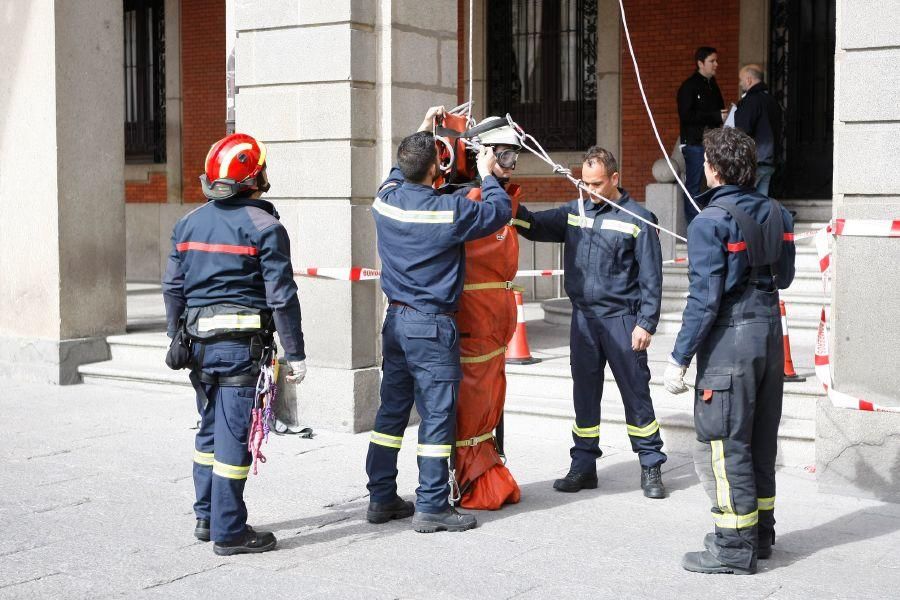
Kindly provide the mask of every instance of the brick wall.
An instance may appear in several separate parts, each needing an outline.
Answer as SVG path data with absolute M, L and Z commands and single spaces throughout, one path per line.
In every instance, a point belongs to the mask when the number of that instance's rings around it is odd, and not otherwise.
M 226 107 L 225 54 L 225 3 L 220 0 L 181 0 L 182 84 L 182 165 L 184 197 L 185 202 L 205 202 L 197 179 L 203 172 L 205 157 L 211 145 L 225 134 Z
M 165 172 L 150 172 L 147 181 L 125 181 L 125 198 L 127 203 L 167 203 L 167 180 Z
M 645 90 L 666 150 L 670 152 L 679 134 L 676 96 L 679 85 L 694 71 L 693 53 L 699 45 L 708 45 L 717 48 L 719 61 L 717 80 L 727 107 L 738 98 L 737 71 L 738 67 L 739 0 L 725 0 L 712 4 L 704 4 L 691 0 L 625 0 L 626 15 L 629 19 L 629 27 Z M 622 38 L 622 153 L 620 164 L 623 182 L 633 197 L 643 200 L 646 185 L 652 182 L 652 164 L 662 156 L 655 139 L 637 85 L 631 60 L 623 32 Z

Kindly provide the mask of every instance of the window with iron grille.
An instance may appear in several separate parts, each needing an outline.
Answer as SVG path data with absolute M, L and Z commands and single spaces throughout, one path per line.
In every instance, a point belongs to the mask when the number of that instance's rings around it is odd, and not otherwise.
M 163 0 L 124 0 L 124 64 L 125 100 L 125 154 L 127 162 L 151 162 L 162 163 L 166 161 L 165 142 L 165 41 Z
M 508 112 L 548 150 L 582 150 L 596 143 L 596 95 L 597 0 L 491 0 L 488 5 L 487 61 L 488 65 L 488 109 L 490 114 L 502 116 Z

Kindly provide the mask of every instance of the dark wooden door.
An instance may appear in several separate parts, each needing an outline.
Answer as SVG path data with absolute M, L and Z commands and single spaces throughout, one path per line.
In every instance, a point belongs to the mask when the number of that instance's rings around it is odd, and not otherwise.
M 784 150 L 783 164 L 776 177 L 773 196 L 781 198 L 807 198 L 828 199 L 832 198 L 835 19 L 835 0 L 772 0 L 771 79 L 772 92 L 781 104 L 784 112 L 783 146 Z

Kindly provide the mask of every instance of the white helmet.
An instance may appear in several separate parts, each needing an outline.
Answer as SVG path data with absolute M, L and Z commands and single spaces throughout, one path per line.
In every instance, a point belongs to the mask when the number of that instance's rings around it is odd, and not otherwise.
M 505 119 L 497 116 L 490 116 L 478 123 L 477 127 L 494 122 L 502 122 L 506 124 L 490 130 L 478 135 L 480 142 L 484 145 L 494 146 L 497 145 L 508 145 L 516 148 L 520 148 L 521 144 L 515 132 Z

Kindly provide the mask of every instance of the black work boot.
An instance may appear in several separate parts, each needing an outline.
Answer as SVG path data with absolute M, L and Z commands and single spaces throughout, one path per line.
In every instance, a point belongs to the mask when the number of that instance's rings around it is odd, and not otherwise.
M 578 492 L 582 489 L 596 489 L 598 485 L 598 478 L 596 472 L 590 473 L 586 473 L 570 470 L 564 478 L 555 480 L 553 487 L 558 491 L 570 493 Z
M 656 499 L 661 499 L 666 497 L 666 490 L 661 477 L 661 467 L 658 465 L 651 467 L 642 467 L 641 481 L 641 485 L 645 497 Z
M 762 560 L 769 559 L 772 554 L 772 547 L 774 544 L 774 533 L 773 531 L 771 538 L 770 544 L 764 544 L 762 538 L 759 538 L 757 553 L 757 558 Z M 715 545 L 716 535 L 715 533 L 708 533 L 704 538 L 704 546 L 706 549 L 711 551 L 713 546 Z
M 773 551 L 773 547 L 775 543 L 775 532 L 773 529 L 770 533 L 759 532 L 758 538 L 757 557 L 760 559 L 767 559 L 771 557 Z
M 705 550 L 700 552 L 690 552 L 685 554 L 682 560 L 682 567 L 688 571 L 706 574 L 725 574 L 746 575 L 755 574 L 757 570 L 756 559 L 754 558 L 748 568 L 734 566 L 723 563 L 708 551 Z
M 414 514 L 414 503 L 403 499 L 396 495 L 395 498 L 387 502 L 382 503 L 370 501 L 368 508 L 366 517 L 369 522 L 375 524 L 382 524 L 394 519 L 402 519 L 410 517 Z
M 421 533 L 432 533 L 440 531 L 459 532 L 475 528 L 477 524 L 475 516 L 470 514 L 460 514 L 453 507 L 449 507 L 448 509 L 440 513 L 428 513 L 416 512 L 412 522 L 414 530 Z
M 243 534 L 232 540 L 225 542 L 215 542 L 214 547 L 215 554 L 225 556 L 230 555 L 250 553 L 259 553 L 271 550 L 276 547 L 277 541 L 273 533 L 261 531 L 257 532 L 251 527 L 248 524 Z
M 203 519 L 197 519 L 195 528 L 194 535 L 198 540 L 206 542 L 210 541 L 210 527 L 209 520 Z

